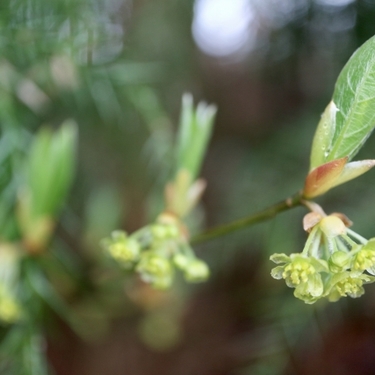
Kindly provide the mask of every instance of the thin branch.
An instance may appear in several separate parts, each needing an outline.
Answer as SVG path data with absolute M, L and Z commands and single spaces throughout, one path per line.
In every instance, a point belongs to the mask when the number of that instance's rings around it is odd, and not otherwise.
M 282 212 L 298 206 L 303 205 L 303 199 L 300 191 L 292 196 L 278 203 L 271 206 L 266 209 L 244 218 L 237 220 L 233 222 L 215 227 L 195 236 L 191 240 L 191 244 L 196 244 L 219 237 L 220 237 L 239 230 L 258 223 L 265 221 L 274 217 L 278 214 Z

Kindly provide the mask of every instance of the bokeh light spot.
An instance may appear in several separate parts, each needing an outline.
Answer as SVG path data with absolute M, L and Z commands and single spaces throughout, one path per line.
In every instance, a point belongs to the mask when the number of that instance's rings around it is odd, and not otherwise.
M 250 49 L 255 40 L 254 19 L 254 13 L 250 5 L 248 0 L 196 0 L 194 11 L 194 18 L 192 28 L 193 35 L 196 43 L 203 52 L 209 55 L 219 57 L 224 57 L 240 53 Z

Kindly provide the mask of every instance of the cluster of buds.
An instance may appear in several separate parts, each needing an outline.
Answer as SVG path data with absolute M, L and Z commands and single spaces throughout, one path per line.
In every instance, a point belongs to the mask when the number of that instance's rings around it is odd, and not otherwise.
M 196 257 L 187 240 L 187 231 L 185 227 L 177 217 L 168 213 L 162 213 L 157 219 L 155 223 L 146 226 L 130 235 L 123 231 L 116 231 L 112 233 L 111 237 L 107 238 L 102 241 L 102 245 L 107 254 L 117 262 L 122 268 L 126 269 L 135 270 L 143 281 L 151 284 L 155 289 L 168 289 L 172 284 L 176 269 L 180 269 L 183 273 L 185 279 L 189 282 L 198 282 L 205 281 L 209 276 L 209 269 L 206 263 Z
M 309 234 L 306 244 L 302 252 L 289 255 L 283 254 L 274 254 L 269 258 L 278 265 L 270 273 L 276 279 L 284 279 L 288 287 L 295 288 L 294 296 L 309 304 L 315 303 L 318 299 L 325 298 L 333 302 L 338 300 L 342 297 L 348 297 L 357 298 L 364 294 L 363 284 L 375 282 L 375 243 L 375 238 L 367 240 L 350 229 L 351 222 L 344 215 L 337 213 L 326 216 L 322 211 L 308 213 L 304 219 L 304 228 Z

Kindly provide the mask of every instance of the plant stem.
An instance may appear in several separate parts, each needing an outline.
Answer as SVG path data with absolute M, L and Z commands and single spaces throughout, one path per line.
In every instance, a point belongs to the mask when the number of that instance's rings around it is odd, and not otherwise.
M 259 212 L 253 214 L 247 217 L 234 221 L 230 223 L 217 226 L 193 237 L 190 242 L 194 245 L 209 240 L 226 235 L 233 232 L 261 222 L 265 221 L 274 217 L 278 214 L 282 212 L 303 204 L 302 192 L 298 192 L 292 196 Z

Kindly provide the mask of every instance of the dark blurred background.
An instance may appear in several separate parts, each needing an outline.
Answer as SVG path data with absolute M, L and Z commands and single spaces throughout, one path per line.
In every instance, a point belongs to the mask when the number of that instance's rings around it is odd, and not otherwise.
M 287 197 L 301 188 L 308 168 L 311 141 L 321 113 L 329 101 L 339 72 L 353 52 L 375 33 L 375 0 L 3 0 L 0 6 L 0 118 L 3 132 L 34 132 L 42 123 L 57 126 L 67 117 L 74 118 L 78 122 L 80 135 L 78 170 L 74 188 L 58 229 L 58 245 L 81 263 L 81 271 L 97 282 L 78 292 L 63 278 L 55 284 L 77 312 L 87 318 L 88 326 L 81 338 L 62 323 L 49 329 L 47 350 L 55 375 L 251 375 L 296 374 L 363 375 L 375 373 L 375 288 L 370 285 L 361 299 L 309 306 L 294 298 L 290 289 L 268 276 L 272 267 L 268 259 L 273 252 L 299 252 L 306 238 L 301 225 L 304 210 L 300 208 L 282 214 L 270 222 L 197 246 L 197 253 L 211 265 L 212 277 L 207 283 L 195 286 L 176 285 L 171 292 L 161 293 L 137 284 L 132 278 L 108 285 L 105 273 L 98 273 L 95 264 L 99 251 L 98 241 L 116 227 L 132 231 L 152 220 L 162 202 L 162 188 L 170 171 L 171 145 L 178 120 L 182 93 L 192 92 L 196 101 L 203 100 L 218 105 L 217 120 L 202 174 L 209 184 L 193 226 L 202 229 L 242 217 Z M 344 212 L 355 222 L 354 229 L 366 237 L 374 237 L 374 171 L 335 190 L 318 200 L 328 212 Z M 373 158 L 375 142 L 371 137 L 360 156 Z M 18 77 L 18 86 L 9 88 L 11 77 Z

